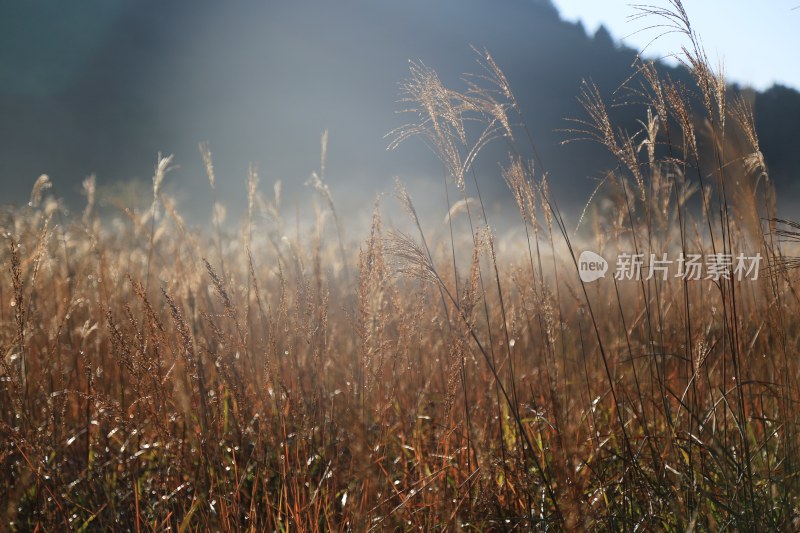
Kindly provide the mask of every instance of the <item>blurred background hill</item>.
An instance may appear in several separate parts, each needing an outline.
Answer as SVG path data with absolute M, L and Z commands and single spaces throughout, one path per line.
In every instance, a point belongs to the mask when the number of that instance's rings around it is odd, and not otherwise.
M 470 45 L 488 48 L 507 75 L 517 95 L 562 207 L 582 207 L 604 170 L 613 165 L 601 147 L 580 143 L 563 146 L 565 118 L 583 115 L 576 99 L 582 79 L 592 79 L 611 102 L 618 86 L 630 76 L 637 51 L 623 46 L 602 26 L 590 35 L 581 24 L 564 21 L 549 0 L 464 0 L 380 2 L 252 2 L 95 0 L 78 3 L 43 1 L 6 3 L 0 22 L 0 176 L 2 203 L 25 203 L 36 178 L 44 172 L 52 177 L 59 195 L 80 206 L 80 183 L 94 173 L 101 189 L 136 180 L 148 183 L 158 152 L 175 154 L 176 168 L 166 181 L 189 215 L 195 211 L 206 221 L 210 199 L 197 144 L 207 140 L 214 156 L 221 200 L 235 207 L 242 204 L 248 163 L 258 163 L 264 183 L 282 179 L 287 206 L 307 200 L 303 184 L 318 164 L 320 133 L 330 130 L 327 178 L 340 209 L 356 209 L 380 192 L 390 191 L 394 175 L 410 183 L 416 194 L 440 191 L 441 166 L 430 151 L 416 140 L 390 152 L 385 134 L 404 123 L 398 84 L 407 75 L 409 58 L 435 68 L 446 84 L 457 84 L 462 74 L 478 70 Z M 794 132 L 800 120 L 800 92 L 778 85 L 751 95 L 765 158 L 785 209 L 800 199 L 797 175 L 800 157 Z M 497 144 L 478 163 L 478 170 L 494 175 L 506 148 Z M 634 129 L 643 109 L 623 106 L 612 111 L 617 122 Z M 481 192 L 497 206 L 505 203 L 505 185 L 498 177 Z M 683 70 L 663 65 L 675 79 L 689 80 Z

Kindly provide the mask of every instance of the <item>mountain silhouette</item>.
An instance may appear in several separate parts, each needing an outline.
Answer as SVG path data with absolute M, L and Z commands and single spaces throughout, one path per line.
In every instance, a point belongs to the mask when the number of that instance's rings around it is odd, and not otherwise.
M 341 209 L 358 209 L 378 192 L 391 190 L 394 175 L 438 195 L 443 168 L 422 143 L 409 142 L 390 152 L 385 135 L 408 119 L 400 111 L 398 84 L 408 74 L 408 60 L 419 60 L 437 71 L 446 84 L 459 86 L 462 73 L 478 71 L 471 45 L 488 49 L 506 74 L 518 98 L 559 202 L 565 207 L 583 206 L 600 175 L 614 164 L 602 147 L 581 143 L 562 145 L 566 118 L 584 115 L 577 101 L 582 79 L 592 79 L 609 102 L 620 101 L 619 87 L 631 74 L 637 51 L 618 45 L 603 26 L 592 36 L 579 24 L 563 21 L 549 0 L 462 0 L 386 2 L 255 2 L 94 0 L 77 4 L 47 0 L 9 4 L 0 24 L 0 176 L 4 202 L 26 203 L 32 183 L 42 172 L 51 175 L 59 195 L 80 207 L 80 183 L 94 173 L 101 187 L 133 180 L 149 181 L 158 153 L 174 153 L 177 166 L 166 181 L 188 210 L 206 216 L 210 199 L 197 144 L 207 140 L 214 156 L 221 200 L 235 206 L 242 204 L 248 163 L 258 163 L 266 183 L 282 179 L 288 204 L 307 201 L 306 179 L 319 165 L 319 138 L 324 129 L 330 132 L 326 178 Z M 800 163 L 793 130 L 800 121 L 800 94 L 792 88 L 776 86 L 754 96 L 754 111 L 765 157 L 784 204 L 800 196 L 795 176 Z M 633 129 L 644 115 L 642 107 L 612 107 L 616 125 Z M 478 163 L 478 171 L 493 177 L 506 149 L 498 142 Z M 492 201 L 507 201 L 503 180 L 492 178 L 481 191 Z M 673 78 L 690 83 L 689 75 L 680 68 L 660 67 Z

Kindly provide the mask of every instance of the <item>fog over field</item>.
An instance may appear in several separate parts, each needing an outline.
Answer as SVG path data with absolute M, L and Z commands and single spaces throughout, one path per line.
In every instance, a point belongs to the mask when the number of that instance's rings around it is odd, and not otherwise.
M 394 176 L 402 178 L 420 203 L 430 197 L 439 206 L 441 166 L 433 153 L 416 140 L 389 152 L 386 134 L 405 123 L 398 85 L 408 74 L 409 59 L 436 69 L 445 84 L 457 86 L 462 73 L 478 71 L 471 45 L 491 52 L 514 88 L 559 202 L 569 214 L 581 208 L 612 161 L 602 148 L 585 142 L 563 146 L 565 118 L 584 116 L 576 101 L 583 79 L 592 79 L 611 102 L 615 91 L 630 75 L 635 51 L 621 47 L 603 28 L 589 36 L 580 24 L 563 22 L 548 0 L 364 2 L 245 2 L 229 4 L 209 1 L 179 2 L 96 0 L 73 5 L 46 0 L 7 5 L 0 23 L 0 176 L 4 202 L 26 203 L 34 180 L 44 172 L 52 178 L 57 192 L 73 206 L 81 206 L 80 184 L 87 175 L 96 174 L 100 190 L 120 191 L 120 184 L 139 180 L 146 192 L 158 153 L 175 154 L 174 169 L 164 183 L 197 222 L 206 222 L 210 198 L 196 145 L 207 140 L 217 166 L 220 200 L 237 213 L 246 203 L 241 192 L 250 162 L 258 165 L 265 183 L 282 180 L 287 210 L 308 202 L 303 185 L 318 164 L 320 135 L 329 130 L 327 181 L 344 212 L 370 205 L 376 193 L 392 191 Z M 780 192 L 780 208 L 793 205 L 800 195 L 795 172 L 800 160 L 789 125 L 800 119 L 800 95 L 791 88 L 776 87 L 754 96 L 755 115 L 766 159 Z M 476 169 L 485 179 L 483 194 L 494 211 L 504 213 L 512 202 L 495 164 L 505 158 L 508 147 L 497 141 L 477 162 Z M 643 108 L 610 109 L 619 124 L 634 128 Z M 685 71 L 668 69 L 670 76 L 691 83 Z M 629 94 L 617 93 L 616 101 L 632 100 Z

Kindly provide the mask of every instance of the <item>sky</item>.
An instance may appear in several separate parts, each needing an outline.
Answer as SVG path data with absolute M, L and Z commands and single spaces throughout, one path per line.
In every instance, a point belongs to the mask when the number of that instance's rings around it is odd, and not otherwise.
M 800 48 L 800 0 L 773 0 L 758 2 L 750 0 L 684 0 L 683 4 L 689 17 L 702 39 L 708 55 L 712 61 L 722 60 L 729 81 L 763 90 L 776 83 L 800 89 L 800 71 L 797 67 L 796 53 Z M 602 23 L 613 37 L 634 48 L 641 49 L 660 33 L 655 29 L 639 31 L 648 26 L 649 21 L 638 20 L 628 21 L 629 16 L 637 14 L 634 4 L 653 4 L 663 7 L 667 5 L 666 0 L 552 0 L 565 20 L 581 21 L 589 32 L 593 33 Z M 660 57 L 676 52 L 685 41 L 675 36 L 666 36 L 650 45 L 645 56 Z

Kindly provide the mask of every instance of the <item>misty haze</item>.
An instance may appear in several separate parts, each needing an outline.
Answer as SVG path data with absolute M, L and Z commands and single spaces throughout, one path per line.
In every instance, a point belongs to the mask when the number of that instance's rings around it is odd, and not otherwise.
M 307 200 L 303 185 L 318 164 L 320 134 L 329 130 L 328 181 L 337 201 L 347 210 L 370 204 L 377 193 L 391 191 L 395 175 L 421 194 L 440 194 L 437 184 L 443 171 L 436 157 L 418 141 L 389 152 L 387 134 L 406 122 L 398 84 L 407 76 L 409 59 L 419 61 L 436 70 L 446 84 L 457 87 L 461 77 L 478 69 L 471 45 L 492 53 L 513 87 L 559 201 L 571 211 L 582 208 L 597 182 L 614 163 L 601 148 L 588 142 L 563 146 L 570 118 L 584 118 L 577 100 L 583 79 L 595 82 L 620 126 L 635 128 L 644 106 L 613 109 L 610 103 L 636 100 L 618 88 L 630 77 L 637 51 L 619 46 L 604 28 L 588 36 L 582 26 L 561 21 L 555 8 L 545 0 L 511 0 L 492 4 L 477 0 L 429 3 L 415 0 L 401 3 L 354 2 L 346 9 L 323 1 L 301 6 L 264 2 L 227 6 L 215 2 L 171 3 L 86 2 L 78 6 L 20 3 L 8 7 L 0 36 L 4 66 L 0 85 L 0 171 L 6 202 L 26 203 L 34 180 L 42 173 L 50 175 L 60 196 L 79 208 L 81 181 L 93 173 L 101 187 L 139 179 L 147 189 L 158 153 L 173 154 L 175 167 L 165 183 L 197 222 L 204 222 L 211 201 L 197 145 L 206 141 L 215 158 L 221 198 L 239 213 L 246 202 L 242 190 L 249 163 L 257 164 L 267 182 L 282 180 L 288 209 Z M 751 97 L 763 151 L 774 181 L 791 202 L 798 196 L 793 173 L 800 162 L 789 130 L 800 115 L 800 94 L 790 88 L 775 87 Z M 512 201 L 495 167 L 508 148 L 494 142 L 475 167 L 488 177 L 483 193 L 506 209 Z M 664 69 L 664 74 L 691 85 L 690 75 L 680 69 Z M 647 27 L 646 22 L 631 22 L 632 30 Z

